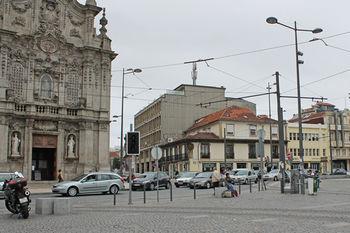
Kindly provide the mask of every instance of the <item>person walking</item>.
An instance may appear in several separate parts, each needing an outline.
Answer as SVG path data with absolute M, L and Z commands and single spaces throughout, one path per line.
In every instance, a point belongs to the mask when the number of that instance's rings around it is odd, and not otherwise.
M 218 187 L 219 187 L 219 185 L 221 177 L 220 172 L 215 168 L 213 172 L 211 180 L 212 180 L 212 184 L 214 189 L 214 191 L 213 195 L 215 195 L 215 188 Z
M 63 182 L 64 181 L 63 178 L 62 171 L 60 168 L 58 171 L 58 182 Z

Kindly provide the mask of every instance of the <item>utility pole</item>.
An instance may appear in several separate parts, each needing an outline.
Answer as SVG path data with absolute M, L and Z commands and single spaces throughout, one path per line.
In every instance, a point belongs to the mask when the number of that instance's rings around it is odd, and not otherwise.
M 225 124 L 224 133 L 224 168 L 225 172 L 227 168 L 227 163 L 226 158 L 227 160 L 226 149 L 226 126 Z
M 333 160 L 332 145 L 331 130 L 330 122 L 331 123 L 330 121 L 328 125 L 329 135 L 329 144 L 330 152 L 331 168 L 331 174 L 333 174 Z
M 269 134 L 270 138 L 269 136 L 270 142 L 270 162 L 271 168 L 272 170 L 273 162 L 273 154 L 272 147 L 273 149 L 272 142 L 272 129 L 271 112 L 271 87 L 269 81 L 268 84 L 268 88 L 267 86 L 268 94 L 269 111 Z
M 277 101 L 278 121 L 278 126 L 279 146 L 279 154 L 281 178 L 281 193 L 284 193 L 285 179 L 285 175 L 284 177 L 285 171 L 285 159 L 284 140 L 283 115 L 280 100 L 280 95 L 279 76 L 279 72 L 277 72 L 275 73 L 276 79 L 276 89 Z

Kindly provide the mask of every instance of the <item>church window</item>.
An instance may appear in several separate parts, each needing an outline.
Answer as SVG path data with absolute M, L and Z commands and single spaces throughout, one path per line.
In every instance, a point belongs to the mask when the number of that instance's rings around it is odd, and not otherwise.
M 10 88 L 13 89 L 14 93 L 15 96 L 20 98 L 24 96 L 23 95 L 24 89 L 23 91 L 24 85 L 23 87 L 24 81 L 24 69 L 22 65 L 19 63 L 17 62 L 13 64 L 12 69 L 12 76 L 10 82 Z
M 41 96 L 42 98 L 46 98 L 48 99 L 52 98 L 53 92 L 53 82 L 51 76 L 47 74 L 44 74 L 41 78 L 40 85 L 41 83 Z

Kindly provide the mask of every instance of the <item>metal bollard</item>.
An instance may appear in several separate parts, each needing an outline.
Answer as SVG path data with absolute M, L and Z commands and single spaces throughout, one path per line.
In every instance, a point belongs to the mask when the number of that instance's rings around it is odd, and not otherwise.
M 143 190 L 144 194 L 143 192 L 144 205 L 146 202 L 146 189 L 144 184 L 143 186 Z
M 266 184 L 264 180 L 262 180 L 264 188 L 265 192 L 266 190 Z
M 261 189 L 260 186 L 260 182 L 262 181 L 258 180 L 258 189 L 259 193 Z
M 239 195 L 241 195 L 241 182 L 239 180 Z
M 194 199 L 196 199 L 196 185 L 194 183 Z
M 172 187 L 172 183 L 170 181 L 170 200 L 172 203 L 173 199 Z
M 252 185 L 251 180 L 249 180 L 250 192 L 251 194 L 252 192 Z

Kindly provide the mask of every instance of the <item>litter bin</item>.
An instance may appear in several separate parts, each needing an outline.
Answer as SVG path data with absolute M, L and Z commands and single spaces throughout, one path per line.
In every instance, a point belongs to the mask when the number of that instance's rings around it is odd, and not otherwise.
M 316 185 L 314 185 L 315 179 L 312 177 L 308 177 L 307 180 L 308 190 L 308 194 L 310 195 L 314 195 L 315 193 L 314 187 L 316 187 Z

